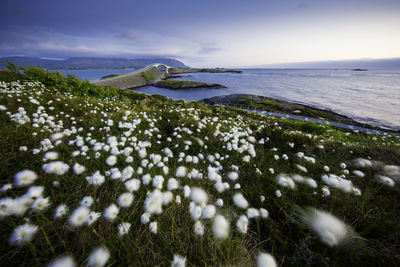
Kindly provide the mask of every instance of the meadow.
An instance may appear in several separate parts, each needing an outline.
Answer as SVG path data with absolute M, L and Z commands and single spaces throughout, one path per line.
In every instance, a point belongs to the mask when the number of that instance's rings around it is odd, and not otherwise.
M 151 96 L 113 88 L 98 88 L 71 76 L 67 78 L 32 67 L 21 69 L 11 66 L 9 70 L 0 72 L 0 234 L 0 266 L 7 266 L 206 266 L 263 266 L 314 265 L 321 266 L 400 265 L 400 142 L 397 136 L 382 136 L 340 131 L 330 126 L 260 115 L 221 106 L 171 99 L 158 95 Z

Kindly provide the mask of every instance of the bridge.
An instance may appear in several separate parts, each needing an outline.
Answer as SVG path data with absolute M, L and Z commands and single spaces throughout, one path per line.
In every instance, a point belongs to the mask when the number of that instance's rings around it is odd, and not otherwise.
M 165 79 L 166 75 L 168 75 L 170 70 L 175 68 L 162 63 L 156 63 L 147 66 L 143 68 L 129 73 L 106 79 L 93 82 L 94 85 L 115 87 L 121 89 L 128 89 L 140 87 L 153 84 L 160 80 Z

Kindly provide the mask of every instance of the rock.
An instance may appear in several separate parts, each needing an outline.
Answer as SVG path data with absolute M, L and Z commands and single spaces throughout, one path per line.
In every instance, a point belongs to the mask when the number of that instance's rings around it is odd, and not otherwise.
M 193 81 L 189 81 L 177 80 L 169 79 L 167 80 L 163 80 L 158 82 L 154 84 L 154 86 L 159 87 L 166 88 L 174 90 L 191 89 L 197 89 L 212 88 L 217 89 L 222 88 L 226 88 L 226 86 L 214 83 L 210 83 Z

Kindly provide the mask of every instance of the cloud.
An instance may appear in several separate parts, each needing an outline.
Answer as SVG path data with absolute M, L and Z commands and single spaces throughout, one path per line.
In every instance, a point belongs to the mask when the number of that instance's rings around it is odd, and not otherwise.
M 201 55 L 208 55 L 215 52 L 221 51 L 222 49 L 218 47 L 212 46 L 203 46 L 199 51 L 198 53 Z
M 118 38 L 126 39 L 130 40 L 134 40 L 138 38 L 138 34 L 137 32 L 132 30 L 127 30 L 129 31 L 125 31 L 120 33 L 115 36 Z
M 210 53 L 218 49 L 211 47 L 202 48 L 197 42 L 188 40 L 177 36 L 172 36 L 151 31 L 139 30 L 131 30 L 121 31 L 118 35 L 113 32 L 103 33 L 100 35 L 80 35 L 68 34 L 51 29 L 42 27 L 31 26 L 23 28 L 16 28 L 11 31 L 1 34 L 8 36 L 0 41 L 0 56 L 6 56 L 12 54 L 24 54 L 32 56 L 51 57 L 92 56 L 130 57 L 145 56 L 157 56 L 180 57 L 191 56 L 203 53 Z

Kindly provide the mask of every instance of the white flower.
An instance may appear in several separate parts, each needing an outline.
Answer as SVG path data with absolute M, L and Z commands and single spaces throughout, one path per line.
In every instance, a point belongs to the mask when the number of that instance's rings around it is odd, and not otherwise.
M 248 201 L 247 201 L 241 193 L 236 193 L 233 197 L 233 203 L 238 207 L 242 209 L 247 209 L 247 208 L 249 205 Z
M 330 170 L 329 166 L 324 165 L 326 166 L 324 166 L 324 171 L 327 172 L 331 171 Z
M 141 184 L 140 180 L 136 179 L 132 179 L 127 181 L 126 181 L 124 185 L 125 185 L 125 187 L 129 192 L 133 192 L 138 190 L 140 187 L 140 182 Z
M 81 206 L 76 209 L 73 212 L 70 216 L 68 220 L 71 225 L 75 227 L 78 227 L 82 225 L 87 222 L 90 210 L 87 207 Z
M 222 207 L 224 203 L 222 199 L 220 198 L 218 199 L 217 199 L 215 203 L 216 205 L 217 206 Z
M 110 178 L 114 180 L 119 179 L 120 179 L 122 175 L 118 168 L 114 168 L 110 169 Z
M 294 165 L 301 171 L 307 173 L 308 171 L 307 170 L 304 166 L 297 164 Z
M 33 203 L 32 202 L 31 208 L 37 210 L 44 210 L 50 205 L 49 198 L 38 197 Z
M 151 214 L 161 214 L 162 212 L 162 201 L 163 197 L 161 192 L 157 189 L 155 189 L 146 199 L 144 202 L 144 207 L 145 211 Z
M 230 180 L 234 181 L 238 179 L 239 177 L 238 173 L 236 172 L 229 172 L 231 173 L 227 173 L 229 174 L 227 175 Z
M 26 224 L 20 225 L 14 229 L 10 237 L 9 241 L 11 245 L 17 245 L 21 246 L 28 242 L 30 242 L 34 235 L 35 235 L 39 228 L 37 226 L 27 223 Z
M 53 133 L 50 137 L 51 140 L 54 141 L 61 139 L 64 137 L 64 134 L 60 132 L 55 132 L 57 133 Z
M 325 197 L 329 196 L 330 195 L 330 191 L 328 187 L 327 186 L 323 186 L 322 189 L 322 196 Z
M 14 176 L 15 185 L 18 187 L 26 186 L 32 184 L 37 178 L 37 174 L 34 172 L 30 170 L 23 170 L 19 172 Z
M 318 186 L 315 180 L 311 178 L 306 178 L 304 181 L 305 184 L 312 188 L 317 188 Z
M 146 212 L 142 214 L 140 218 L 141 219 L 141 223 L 144 224 L 146 224 L 150 222 L 150 220 L 151 214 L 150 214 Z
M 260 253 L 257 258 L 257 267 L 276 267 L 278 266 L 273 256 L 268 253 Z
M 8 190 L 13 188 L 12 184 L 8 183 L 10 184 L 5 184 L 0 188 L 0 192 L 4 192 Z
M 183 189 L 184 189 L 184 197 L 186 198 L 190 197 L 191 189 L 188 185 L 185 185 Z
M 174 178 L 170 178 L 168 181 L 167 185 L 167 189 L 171 191 L 179 188 L 179 182 Z
M 181 198 L 178 194 L 175 198 L 175 203 L 177 204 L 181 204 Z
M 144 158 L 148 155 L 147 154 L 146 148 L 143 148 L 139 150 L 138 153 L 138 154 L 140 158 Z
M 91 175 L 92 176 L 87 176 L 86 179 L 89 184 L 92 185 L 98 186 L 104 183 L 105 181 L 105 177 L 102 175 L 101 175 L 100 171 L 96 171 L 96 172 Z
M 278 198 L 279 198 L 283 195 L 282 194 L 280 190 L 276 190 L 275 193 Z
M 114 204 L 109 205 L 104 211 L 104 217 L 109 221 L 113 221 L 117 216 L 119 212 L 119 208 Z
M 118 225 L 118 231 L 120 236 L 127 234 L 129 232 L 131 225 L 131 223 L 125 222 L 124 222 Z
M 92 197 L 90 196 L 86 196 L 81 200 L 80 205 L 82 206 L 89 207 L 87 208 L 91 207 L 94 201 Z
M 280 186 L 284 187 L 288 187 L 292 189 L 296 188 L 295 187 L 295 184 L 292 178 L 288 176 L 285 174 L 280 174 L 276 177 L 276 181 Z
M 241 159 L 245 162 L 249 162 L 250 160 L 250 156 L 248 155 L 245 156 Z
M 101 214 L 102 213 L 98 212 L 91 211 L 89 214 L 88 220 L 87 221 L 87 225 L 91 226 L 89 225 L 91 225 L 100 218 Z
M 196 221 L 194 225 L 194 232 L 196 235 L 201 236 L 204 234 L 204 229 L 205 231 L 204 225 L 200 222 L 202 221 Z
M 126 168 L 122 170 L 121 179 L 123 181 L 125 181 L 131 178 L 134 172 L 133 168 L 130 166 L 126 167 Z
M 80 163 L 75 163 L 73 167 L 73 170 L 76 175 L 79 175 L 83 173 L 86 169 L 84 166 L 79 164 Z
M 70 168 L 69 165 L 63 162 L 59 161 L 55 161 L 43 165 L 42 168 L 46 173 L 51 174 L 62 175 L 66 173 L 69 169 Z
M 192 205 L 194 206 L 189 208 L 191 216 L 193 220 L 196 220 L 200 218 L 202 213 L 202 208 L 200 206 L 194 205 Z
M 347 167 L 345 163 L 341 162 L 343 163 L 340 163 L 340 167 L 343 169 L 345 169 Z
M 245 215 L 241 215 L 238 220 L 236 224 L 236 227 L 239 232 L 245 234 L 247 231 L 248 226 L 248 222 L 249 222 L 247 217 Z
M 347 238 L 351 229 L 350 227 L 334 216 L 326 212 L 314 209 L 309 209 L 311 210 L 303 212 L 304 216 L 303 217 L 304 222 L 308 224 L 316 233 L 319 237 L 322 242 L 331 247 L 335 246 L 339 244 Z
M 187 168 L 183 166 L 179 166 L 176 171 L 176 177 L 185 177 L 187 172 Z
M 202 189 L 197 187 L 192 187 L 194 188 L 191 188 L 190 196 L 191 200 L 195 202 L 200 205 L 202 205 L 206 204 L 208 200 L 208 196 L 206 192 Z
M 256 218 L 260 216 L 260 214 L 259 210 L 258 210 L 254 208 L 250 208 L 248 209 L 247 210 L 247 216 L 250 220 L 252 218 Z
M 268 218 L 269 214 L 269 213 L 266 209 L 262 208 L 260 208 L 259 211 L 260 216 L 264 219 Z
M 114 155 L 110 155 L 106 160 L 106 164 L 110 166 L 112 166 L 116 164 L 117 162 L 117 157 Z
M 218 214 L 218 215 L 215 216 L 213 226 L 213 231 L 216 237 L 220 239 L 224 239 L 228 237 L 229 233 L 229 223 L 225 218 L 224 216 Z
M 131 206 L 132 203 L 134 198 L 133 194 L 129 193 L 124 193 L 120 195 L 118 199 L 118 203 L 120 207 L 126 207 L 124 208 Z
M 110 255 L 108 251 L 102 247 L 98 247 L 91 252 L 88 258 L 88 266 L 91 267 L 104 267 L 109 259 Z
M 2 111 L 7 110 L 7 107 L 3 106 L 5 105 L 0 105 L 0 110 Z
M 174 257 L 172 264 L 171 262 L 171 267 L 185 267 L 186 265 L 186 257 L 183 257 L 177 254 L 175 254 Z
M 167 192 L 163 192 L 162 195 L 162 203 L 163 205 L 167 205 L 173 200 L 173 196 L 172 192 L 168 191 Z
M 153 179 L 153 186 L 158 189 L 162 189 L 164 180 L 164 177 L 160 175 L 155 175 Z
M 62 256 L 57 258 L 47 265 L 47 267 L 75 267 L 76 265 L 75 261 L 74 260 L 71 256 Z
M 56 160 L 58 157 L 58 153 L 53 151 L 48 151 L 50 152 L 46 152 L 44 155 L 42 160 L 44 161 L 51 160 Z
M 28 190 L 26 194 L 28 196 L 31 198 L 36 198 L 42 196 L 43 190 L 44 192 L 44 187 L 42 186 L 31 186 Z
M 213 218 L 216 212 L 216 209 L 214 205 L 209 205 L 205 206 L 202 210 L 202 218 L 205 219 L 209 219 Z
M 374 176 L 377 181 L 388 186 L 393 187 L 395 184 L 395 182 L 390 178 L 386 176 L 380 175 L 376 175 Z
M 152 222 L 149 224 L 149 228 L 152 233 L 157 234 L 157 231 L 158 227 L 157 222 Z
M 366 175 L 361 171 L 357 170 L 353 170 L 352 173 L 357 176 L 362 178 L 363 177 Z
M 68 209 L 66 205 L 64 204 L 62 204 L 58 206 L 55 211 L 54 218 L 60 218 L 64 216 L 68 213 Z

